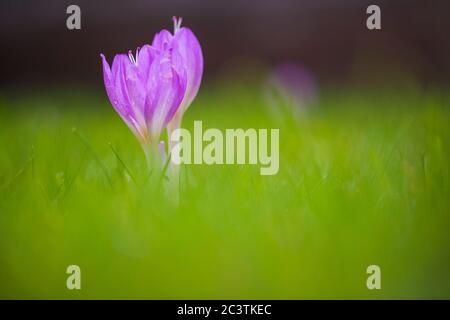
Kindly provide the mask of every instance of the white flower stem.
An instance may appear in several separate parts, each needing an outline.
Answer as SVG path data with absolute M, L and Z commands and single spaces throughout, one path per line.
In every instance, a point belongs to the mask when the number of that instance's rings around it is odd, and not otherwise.
M 158 152 L 157 144 L 149 142 L 146 142 L 141 144 L 146 158 L 147 165 L 149 172 L 152 172 L 152 176 L 157 174 L 161 172 L 162 167 L 161 162 L 161 158 Z
M 174 203 L 178 206 L 180 199 L 180 166 L 170 162 L 168 170 L 169 180 L 169 189 Z M 169 124 L 167 128 L 168 132 L 168 148 L 169 146 L 168 153 L 170 154 L 172 150 L 173 146 L 171 142 L 171 135 L 173 131 L 181 127 L 182 117 L 178 112 Z

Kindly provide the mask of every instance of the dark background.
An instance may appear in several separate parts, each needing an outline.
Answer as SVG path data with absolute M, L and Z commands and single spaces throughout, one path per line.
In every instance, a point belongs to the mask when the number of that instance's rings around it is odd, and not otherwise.
M 300 62 L 311 70 L 320 80 L 338 82 L 362 74 L 367 78 L 374 77 L 378 74 L 388 76 L 399 72 L 415 78 L 422 83 L 447 83 L 450 72 L 450 1 L 401 0 L 381 1 L 349 0 L 262 0 L 258 1 L 200 0 L 130 0 L 126 1 L 110 0 L 73 0 L 17 1 L 2 1 L 0 5 L 0 87 L 42 84 L 49 85 L 67 82 L 102 84 L 99 53 L 103 52 L 111 62 L 114 53 L 126 52 L 152 40 L 154 33 L 163 28 L 172 29 L 172 15 L 182 16 L 184 25 L 190 27 L 198 37 L 203 48 L 205 59 L 205 77 L 213 77 L 237 67 L 269 66 L 288 61 Z M 366 7 L 374 3 L 381 7 L 382 31 L 370 31 L 366 29 Z M 72 3 L 81 7 L 81 30 L 70 31 L 66 27 L 66 7 Z

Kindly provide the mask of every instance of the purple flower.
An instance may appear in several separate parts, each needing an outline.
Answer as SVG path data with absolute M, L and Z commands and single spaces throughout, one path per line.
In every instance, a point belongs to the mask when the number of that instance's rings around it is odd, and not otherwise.
M 142 144 L 157 144 L 162 131 L 176 115 L 180 117 L 196 96 L 200 85 L 203 68 L 203 58 L 200 45 L 196 37 L 189 28 L 181 27 L 181 17 L 178 21 L 174 16 L 173 20 L 175 28 L 173 36 L 168 30 L 163 30 L 156 34 L 151 45 L 146 44 L 141 49 L 137 48 L 135 57 L 131 51 L 127 54 L 116 54 L 111 69 L 103 54 L 102 55 L 104 82 L 109 99 L 115 109 Z
M 182 18 L 177 19 L 173 16 L 174 28 L 174 36 L 168 30 L 163 30 L 154 36 L 152 46 L 161 50 L 165 48 L 172 48 L 179 56 L 181 58 L 179 66 L 186 72 L 186 79 L 187 81 L 186 92 L 180 108 L 177 113 L 184 113 L 194 99 L 199 89 L 203 71 L 203 56 L 201 47 L 196 37 L 190 29 L 185 27 L 181 27 Z

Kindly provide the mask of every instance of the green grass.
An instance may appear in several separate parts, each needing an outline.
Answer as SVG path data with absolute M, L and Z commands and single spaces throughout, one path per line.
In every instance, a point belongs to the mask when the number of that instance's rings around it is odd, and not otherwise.
M 447 97 L 440 92 L 381 91 L 373 93 L 354 89 L 324 90 L 317 105 L 298 122 L 277 123 L 268 116 L 258 87 L 236 86 L 204 87 L 184 119 L 184 126 L 190 128 L 194 120 L 203 120 L 203 128 L 280 128 L 280 170 L 276 176 L 259 176 L 259 166 L 185 166 L 182 170 L 181 204 L 174 208 L 149 182 L 145 159 L 138 143 L 110 106 L 103 91 L 92 94 L 80 90 L 22 94 L 16 97 L 0 96 L 0 286 L 0 298 L 263 298 L 270 299 L 329 298 L 450 298 L 450 117 Z M 82 275 L 82 290 L 67 291 L 65 270 L 70 263 L 80 265 Z M 382 289 L 371 291 L 366 288 L 366 267 L 372 264 L 380 265 L 382 274 Z

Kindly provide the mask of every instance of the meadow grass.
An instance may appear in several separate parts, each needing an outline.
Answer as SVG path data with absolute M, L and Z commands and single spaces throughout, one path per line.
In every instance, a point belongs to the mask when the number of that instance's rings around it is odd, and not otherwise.
M 104 93 L 62 90 L 0 97 L 0 298 L 219 298 L 289 299 L 312 298 L 450 298 L 450 171 L 450 121 L 447 97 L 440 92 L 363 92 L 350 89 L 323 90 L 319 100 L 301 120 L 286 119 L 281 124 L 268 116 L 258 87 L 229 86 L 205 87 L 185 116 L 184 126 L 190 129 L 194 120 L 202 120 L 204 128 L 280 128 L 280 170 L 276 176 L 260 176 L 258 166 L 244 165 L 220 166 L 194 165 L 182 167 L 180 205 L 174 207 L 149 179 L 144 155 L 137 141 L 109 104 Z M 380 265 L 382 274 L 382 289 L 369 291 L 366 286 L 366 267 L 372 264 Z M 80 265 L 82 275 L 81 290 L 66 289 L 66 267 L 72 264 Z

